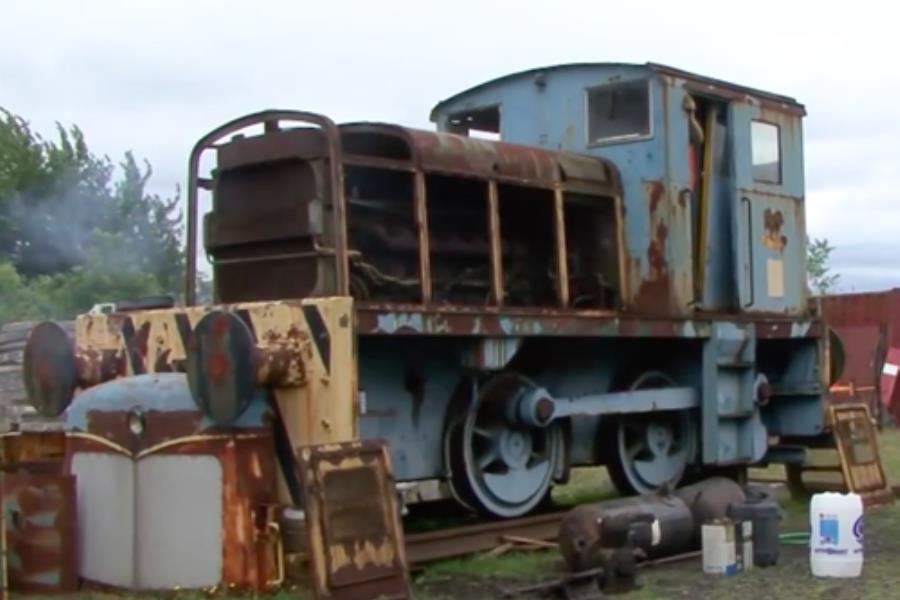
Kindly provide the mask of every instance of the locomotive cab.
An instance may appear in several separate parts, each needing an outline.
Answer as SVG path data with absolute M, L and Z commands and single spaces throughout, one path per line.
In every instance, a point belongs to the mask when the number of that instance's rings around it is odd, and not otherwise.
M 435 106 L 431 116 L 439 130 L 474 136 L 486 131 L 504 141 L 606 158 L 619 166 L 627 217 L 624 245 L 626 269 L 623 308 L 651 314 L 733 313 L 809 315 L 806 284 L 802 120 L 806 109 L 792 98 L 729 83 L 653 63 L 642 65 L 600 63 L 560 65 L 507 75 L 456 94 Z

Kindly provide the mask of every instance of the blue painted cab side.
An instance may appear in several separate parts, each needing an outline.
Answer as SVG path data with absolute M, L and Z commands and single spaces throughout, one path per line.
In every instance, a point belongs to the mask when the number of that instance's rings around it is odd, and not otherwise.
M 793 100 L 751 90 L 653 65 L 579 64 L 535 70 L 503 77 L 470 89 L 438 104 L 431 115 L 440 130 L 453 130 L 452 118 L 479 108 L 499 107 L 502 141 L 601 156 L 616 163 L 624 190 L 624 309 L 657 314 L 686 314 L 696 309 L 719 312 L 806 314 L 806 306 L 803 201 L 802 107 Z M 588 143 L 588 92 L 591 88 L 631 81 L 648 81 L 652 128 L 649 136 L 614 140 L 598 144 Z M 705 238 L 698 237 L 700 216 L 690 192 L 689 123 L 684 103 L 686 94 L 722 108 L 724 126 L 716 131 L 722 169 L 712 178 Z M 754 119 L 778 124 L 784 180 L 778 184 L 759 183 L 752 178 L 750 127 Z M 697 263 L 702 262 L 704 284 L 695 291 Z M 704 239 L 705 252 L 695 249 L 698 239 Z

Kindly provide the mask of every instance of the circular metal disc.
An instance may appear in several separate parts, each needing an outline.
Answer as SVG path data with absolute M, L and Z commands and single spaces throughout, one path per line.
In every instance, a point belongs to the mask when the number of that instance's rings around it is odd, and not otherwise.
M 693 432 L 687 411 L 668 411 L 641 415 L 627 415 L 620 418 L 617 439 L 619 465 L 633 490 L 637 493 L 648 493 L 656 490 L 665 485 L 675 486 L 681 480 L 690 458 Z
M 564 449 L 564 438 L 559 427 L 552 425 L 545 427 L 512 426 L 506 417 L 509 402 L 515 401 L 523 387 L 532 385 L 526 379 L 515 374 L 499 375 L 482 388 L 475 401 L 457 427 L 450 430 L 451 437 L 448 449 L 451 454 L 452 487 L 456 496 L 465 504 L 489 515 L 507 518 L 524 515 L 537 506 L 549 493 L 555 468 Z
M 50 320 L 39 324 L 32 329 L 24 350 L 23 369 L 24 384 L 29 402 L 43 417 L 58 417 L 71 403 L 77 384 L 77 368 L 73 344 L 67 332 L 58 324 Z
M 215 423 L 227 424 L 238 418 L 248 407 L 256 391 L 256 370 L 255 347 L 252 334 L 247 325 L 235 314 L 217 310 L 209 313 L 200 320 L 195 328 L 187 349 L 187 376 L 192 397 L 200 410 Z
M 693 455 L 696 435 L 691 411 L 682 410 L 622 415 L 602 421 L 600 434 L 604 453 L 607 457 L 607 471 L 617 490 L 624 495 L 649 493 L 663 486 L 675 487 L 682 479 Z M 636 390 L 672 387 L 677 384 L 667 375 L 659 371 L 646 371 L 633 381 L 629 389 Z

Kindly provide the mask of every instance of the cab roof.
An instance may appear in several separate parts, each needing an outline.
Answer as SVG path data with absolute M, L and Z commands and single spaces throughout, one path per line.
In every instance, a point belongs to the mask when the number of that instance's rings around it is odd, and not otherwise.
M 684 79 L 697 87 L 704 88 L 709 92 L 729 98 L 750 96 L 769 103 L 775 103 L 792 112 L 798 112 L 805 115 L 805 107 L 794 98 L 736 84 L 686 71 L 657 63 L 649 62 L 644 64 L 632 63 L 596 62 L 598 63 L 570 63 L 534 68 L 509 74 L 484 82 L 453 95 L 436 104 L 432 110 L 430 117 L 432 121 L 436 121 L 438 113 L 442 112 L 446 106 L 452 104 L 470 94 L 509 81 L 534 77 L 539 74 L 587 68 L 599 69 L 622 68 L 643 69 L 654 74 Z

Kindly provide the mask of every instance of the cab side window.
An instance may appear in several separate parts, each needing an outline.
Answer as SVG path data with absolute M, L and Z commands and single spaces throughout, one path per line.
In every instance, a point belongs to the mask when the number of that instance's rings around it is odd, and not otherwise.
M 780 145 L 780 130 L 779 126 L 767 122 L 754 120 L 751 124 L 751 134 L 752 172 L 754 181 L 766 183 L 780 184 L 782 175 Z
M 649 80 L 641 80 L 601 86 L 587 90 L 588 145 L 592 145 L 649 136 L 651 132 Z

